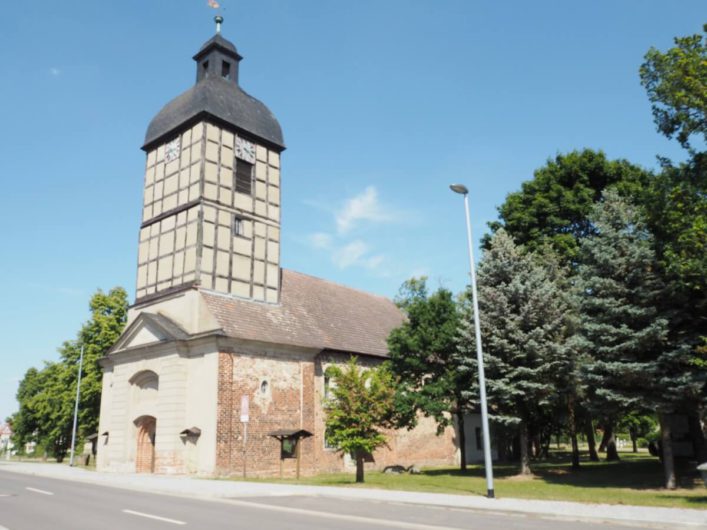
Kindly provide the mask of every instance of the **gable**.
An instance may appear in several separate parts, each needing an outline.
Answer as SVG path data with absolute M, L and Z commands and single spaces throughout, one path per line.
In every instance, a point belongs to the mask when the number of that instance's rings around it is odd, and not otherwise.
M 146 312 L 142 312 L 137 317 L 124 331 L 113 347 L 109 350 L 109 354 L 124 350 L 142 346 L 179 340 L 185 340 L 189 336 L 187 332 L 172 320 L 161 314 L 155 314 Z

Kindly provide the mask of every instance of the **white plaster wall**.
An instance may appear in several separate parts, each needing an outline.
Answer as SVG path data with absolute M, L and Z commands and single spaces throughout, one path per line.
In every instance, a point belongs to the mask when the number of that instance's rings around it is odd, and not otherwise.
M 197 290 L 188 290 L 172 297 L 156 301 L 148 305 L 129 309 L 127 327 L 134 321 L 141 312 L 158 313 L 165 315 L 191 334 L 218 329 L 218 323 L 206 306 L 201 296 Z
M 477 447 L 476 429 L 481 429 L 481 434 L 483 432 L 480 414 L 467 414 L 464 418 L 466 442 L 466 452 L 467 462 L 481 462 L 484 460 L 483 445 Z M 491 449 L 492 459 L 495 460 L 498 458 L 497 450 L 493 446 L 493 430 L 491 436 L 492 447 Z M 481 435 L 481 441 L 483 441 L 483 435 Z
M 187 427 L 185 421 L 188 367 L 188 360 L 174 354 L 161 356 L 156 362 L 158 366 L 159 383 L 156 419 L 157 417 L 155 451 L 157 462 L 155 470 L 161 473 L 176 473 L 183 472 L 183 445 L 178 433 Z
M 101 412 L 101 428 L 110 431 L 108 443 L 104 448 L 105 455 L 101 468 L 106 470 L 128 472 L 135 471 L 136 441 L 137 430 L 133 421 L 144 414 L 157 417 L 155 451 L 157 459 L 165 459 L 165 471 L 178 472 L 181 458 L 181 444 L 178 433 L 183 427 L 176 431 L 176 427 L 184 424 L 186 387 L 186 373 L 185 360 L 175 353 L 151 359 L 138 359 L 131 362 L 119 363 L 114 366 L 111 385 L 104 385 L 103 395 L 107 400 Z M 155 400 L 141 401 L 137 399 L 138 393 L 129 381 L 132 376 L 143 370 L 150 370 L 156 373 L 159 379 L 159 389 Z
M 104 371 L 102 378 L 102 384 L 100 414 L 98 432 L 99 435 L 97 443 L 96 465 L 98 470 L 104 470 L 110 467 L 110 454 L 108 448 L 109 438 L 103 435 L 106 431 L 110 432 L 110 414 L 113 404 L 112 396 L 113 396 L 112 388 L 113 384 L 113 371 L 109 369 Z
M 197 427 L 201 430 L 201 434 L 195 443 L 188 441 L 182 441 L 186 453 L 185 464 L 185 472 L 208 475 L 214 472 L 216 461 L 217 405 L 218 383 L 218 353 L 212 352 L 201 356 L 188 359 L 188 368 L 186 386 L 186 401 L 185 424 L 178 432 L 186 428 Z
M 103 471 L 134 472 L 137 444 L 137 428 L 133 422 L 142 415 L 149 415 L 157 418 L 155 439 L 156 473 L 187 473 L 212 474 L 215 468 L 218 376 L 218 354 L 215 348 L 206 346 L 186 357 L 169 350 L 169 346 L 165 344 L 166 352 L 138 357 L 135 353 L 132 360 L 117 363 L 104 373 L 100 427 L 100 432 L 110 431 L 107 445 L 99 440 L 98 468 Z M 129 381 L 135 374 L 148 369 L 158 374 L 159 388 L 155 397 L 151 397 L 151 392 L 142 391 Z M 199 427 L 202 432 L 196 443 L 187 440 L 178 433 L 190 427 Z
M 102 399 L 106 402 L 102 402 L 100 424 L 101 422 L 101 432 L 109 431 L 107 443 L 103 447 L 104 458 L 102 459 L 103 465 L 98 469 L 116 471 L 134 471 L 134 452 L 132 461 L 128 461 L 129 451 L 127 447 L 128 439 L 132 439 L 132 434 L 128 427 L 128 398 L 129 384 L 128 380 L 132 372 L 126 376 L 127 371 L 125 365 L 113 367 L 111 380 L 108 386 L 104 380 Z

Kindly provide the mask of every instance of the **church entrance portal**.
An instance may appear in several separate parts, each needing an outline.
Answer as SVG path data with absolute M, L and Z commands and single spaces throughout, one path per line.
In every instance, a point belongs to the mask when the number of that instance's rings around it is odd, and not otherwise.
M 137 427 L 137 443 L 136 466 L 136 472 L 141 473 L 154 473 L 155 447 L 156 417 L 151 416 L 143 416 L 134 421 Z

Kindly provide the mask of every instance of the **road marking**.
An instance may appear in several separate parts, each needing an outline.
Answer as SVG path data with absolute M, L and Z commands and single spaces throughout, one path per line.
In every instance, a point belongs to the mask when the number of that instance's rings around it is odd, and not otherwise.
M 124 509 L 123 512 L 129 514 L 143 517 L 179 525 L 185 525 L 188 523 L 181 521 L 177 520 L 163 517 L 144 513 L 131 510 L 127 509 Z
M 464 530 L 459 527 L 440 526 L 405 522 L 361 516 L 340 514 L 306 509 L 264 504 L 254 502 L 228 499 L 228 503 L 245 506 L 275 511 L 305 515 L 316 517 L 336 519 L 388 527 L 401 528 L 411 530 Z
M 53 493 L 48 491 L 29 487 L 24 488 L 29 491 L 46 495 L 54 495 Z

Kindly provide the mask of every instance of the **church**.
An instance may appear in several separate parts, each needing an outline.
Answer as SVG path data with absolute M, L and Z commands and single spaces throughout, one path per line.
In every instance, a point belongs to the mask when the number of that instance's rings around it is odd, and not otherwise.
M 216 17 L 217 31 L 195 54 L 196 84 L 164 106 L 148 126 L 142 149 L 146 152 L 143 205 L 138 244 L 136 294 L 125 331 L 102 361 L 103 385 L 97 448 L 97 469 L 104 471 L 257 476 L 312 474 L 350 469 L 353 463 L 325 442 L 323 405 L 330 383 L 324 372 L 331 363 L 344 363 L 354 354 L 363 365 L 375 365 L 387 357 L 387 334 L 404 319 L 391 300 L 280 267 L 281 243 L 282 185 L 288 185 L 281 163 L 285 144 L 279 122 L 265 105 L 241 89 L 239 75 L 241 56 L 234 45 L 221 35 L 221 17 Z M 452 427 L 437 437 L 434 421 L 423 418 L 414 430 L 390 431 L 388 446 L 371 454 L 369 466 L 404 465 L 450 465 L 459 459 Z

